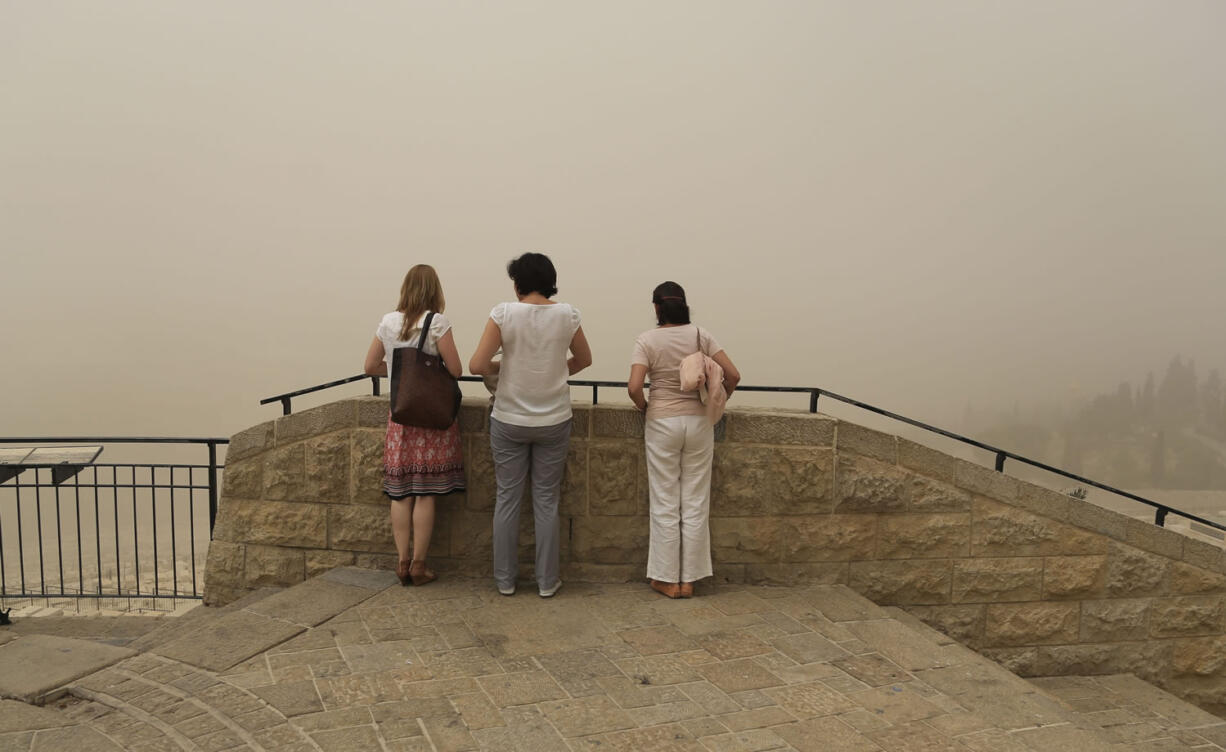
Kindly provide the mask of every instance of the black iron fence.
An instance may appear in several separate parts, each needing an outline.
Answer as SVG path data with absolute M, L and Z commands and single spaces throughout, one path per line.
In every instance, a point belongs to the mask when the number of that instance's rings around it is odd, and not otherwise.
M 23 462 L 20 450 L 7 449 L 6 463 L 0 464 L 0 596 L 7 598 L 31 597 L 197 599 L 203 596 L 204 561 L 216 514 L 222 468 L 218 461 L 218 447 L 229 443 L 223 438 L 58 437 L 0 438 L 0 445 L 45 448 L 49 444 L 96 444 L 195 445 L 207 449 L 207 463 L 102 463 L 40 462 L 34 452 Z
M 1154 524 L 1163 526 L 1169 513 L 1219 531 L 1226 531 L 1226 525 L 1205 518 L 1053 466 L 1001 448 L 817 387 L 765 386 L 738 385 L 736 392 L 799 393 L 809 395 L 809 412 L 816 414 L 819 398 L 825 397 L 994 454 L 995 470 L 1003 473 L 1006 460 L 1010 460 L 1146 505 L 1154 510 Z M 367 379 L 372 381 L 372 395 L 380 395 L 380 376 L 357 375 L 347 378 L 263 399 L 260 404 L 280 402 L 285 416 L 291 413 L 291 398 Z M 627 381 L 571 380 L 567 383 L 572 387 L 591 389 L 592 404 L 599 404 L 599 388 L 626 389 Z M 475 382 L 483 381 L 479 376 L 461 376 L 460 381 Z

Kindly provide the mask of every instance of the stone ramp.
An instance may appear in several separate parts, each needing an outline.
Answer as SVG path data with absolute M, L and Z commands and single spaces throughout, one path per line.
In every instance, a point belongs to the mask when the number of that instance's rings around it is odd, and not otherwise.
M 146 652 L 157 646 L 189 635 L 205 628 L 222 613 L 229 613 L 240 610 L 282 590 L 278 588 L 260 588 L 222 607 L 210 608 L 200 605 L 172 619 L 165 619 L 155 628 L 141 635 L 126 645 L 131 648 L 140 652 Z
M 1062 676 L 1030 679 L 1032 684 L 1060 701 L 1063 706 L 1073 713 L 1082 727 L 1099 731 L 1103 737 L 1127 749 L 1146 750 L 1214 749 L 1226 747 L 1226 721 L 1129 674 L 1102 676 Z
M 423 588 L 388 587 L 388 573 L 335 572 L 226 612 L 207 610 L 194 629 L 69 684 L 67 694 L 44 708 L 0 708 L 0 749 L 197 750 L 457 750 L 593 751 L 658 749 L 709 752 L 732 750 L 955 750 L 961 752 L 1063 750 L 1225 749 L 1207 733 L 1206 714 L 1162 692 L 1163 718 L 1183 724 L 1167 736 L 1135 740 L 1086 712 L 1096 691 L 1141 693 L 1149 685 L 1109 676 L 1066 686 L 1026 681 L 895 609 L 878 607 L 845 587 L 711 587 L 692 600 L 666 600 L 642 585 L 568 584 L 557 597 L 545 601 L 528 592 L 503 598 L 486 581 L 447 579 Z M 225 660 L 189 662 L 188 642 L 202 643 L 227 623 L 227 639 L 245 639 L 245 650 L 227 650 Z M 222 668 L 236 655 L 269 641 L 277 624 L 294 635 Z M 236 628 L 235 615 L 252 619 L 248 635 Z M 1153 698 L 1131 704 L 1158 707 Z

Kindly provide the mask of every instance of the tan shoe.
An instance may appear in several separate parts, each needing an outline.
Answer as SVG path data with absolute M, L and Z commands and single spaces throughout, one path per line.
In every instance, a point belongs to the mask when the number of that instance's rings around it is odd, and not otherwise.
M 669 583 L 652 579 L 649 584 L 653 589 L 671 599 L 675 599 L 679 597 L 679 585 L 675 583 Z
M 399 560 L 396 569 L 396 574 L 402 586 L 406 586 L 410 584 L 410 574 L 411 562 L 408 560 Z
M 694 586 L 692 582 L 679 583 L 679 598 L 691 598 L 694 593 Z
M 437 579 L 436 573 L 428 568 L 424 560 L 414 560 L 411 564 L 409 572 L 409 576 L 414 586 L 421 586 Z

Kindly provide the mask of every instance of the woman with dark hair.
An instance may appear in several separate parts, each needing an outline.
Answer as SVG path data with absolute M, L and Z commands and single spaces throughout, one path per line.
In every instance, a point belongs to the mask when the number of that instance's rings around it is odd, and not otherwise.
M 650 502 L 650 539 L 647 573 L 652 588 L 670 598 L 691 597 L 695 581 L 712 575 L 709 526 L 710 492 L 714 434 L 711 419 L 698 391 L 682 391 L 681 364 L 686 357 L 700 352 L 722 368 L 722 389 L 730 396 L 741 376 L 723 348 L 707 330 L 691 323 L 690 312 L 682 286 L 668 280 L 655 288 L 652 297 L 658 327 L 641 334 L 635 341 L 628 386 L 629 395 L 637 407 L 646 413 L 645 436 Z M 650 378 L 650 400 L 643 398 L 644 381 Z M 720 387 L 716 384 L 707 384 L 711 390 Z
M 399 557 L 397 574 L 402 584 L 422 585 L 436 579 L 435 573 L 426 566 L 426 558 L 435 517 L 435 497 L 465 489 L 459 432 L 456 422 L 446 429 L 438 430 L 397 424 L 389 414 L 384 457 L 384 491 L 391 500 L 390 514 L 393 536 Z M 390 376 L 393 350 L 417 345 L 429 313 L 433 313 L 422 347 L 427 353 L 439 355 L 452 376 L 458 377 L 462 370 L 450 323 L 444 315 L 445 301 L 440 281 L 432 266 L 415 264 L 405 276 L 396 310 L 385 315 L 378 326 L 365 360 L 364 372 L 374 376 Z
M 591 352 L 580 325 L 580 312 L 571 305 L 550 300 L 557 293 L 555 268 L 548 257 L 538 253 L 526 253 L 508 263 L 508 275 L 513 281 L 516 301 L 495 305 L 468 368 L 476 375 L 499 374 L 490 419 L 490 440 L 497 488 L 493 527 L 494 581 L 501 595 L 514 595 L 518 570 L 518 522 L 522 493 L 530 470 L 535 524 L 535 573 L 540 597 L 552 597 L 562 585 L 559 574 L 559 544 L 558 511 L 561 483 L 569 442 L 572 412 L 567 378 L 592 364 Z M 492 360 L 501 346 L 503 355 L 499 361 Z

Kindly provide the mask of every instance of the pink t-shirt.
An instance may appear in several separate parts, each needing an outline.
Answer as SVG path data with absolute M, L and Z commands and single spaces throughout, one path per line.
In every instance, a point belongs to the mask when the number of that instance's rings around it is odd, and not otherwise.
M 650 385 L 647 418 L 654 419 L 690 415 L 706 415 L 706 408 L 701 402 L 697 391 L 682 392 L 680 388 L 679 366 L 683 358 L 701 349 L 707 356 L 713 356 L 723 349 L 708 331 L 694 324 L 677 326 L 659 327 L 642 333 L 635 341 L 631 364 L 647 366 Z

